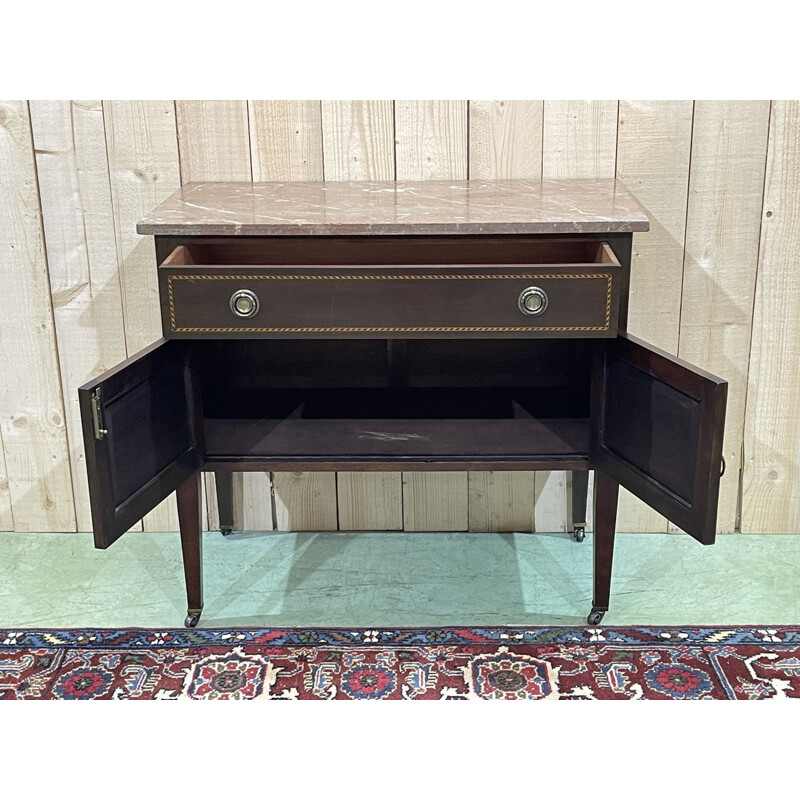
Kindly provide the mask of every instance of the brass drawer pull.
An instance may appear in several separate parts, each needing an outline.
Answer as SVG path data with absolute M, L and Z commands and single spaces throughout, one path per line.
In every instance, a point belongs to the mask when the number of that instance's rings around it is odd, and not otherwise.
M 523 314 L 530 316 L 538 316 L 544 313 L 548 305 L 548 297 L 545 291 L 538 287 L 533 286 L 525 289 L 520 293 L 518 301 L 518 307 Z
M 235 315 L 242 318 L 250 318 L 256 315 L 259 309 L 259 301 L 257 296 L 254 292 L 244 289 L 239 289 L 232 294 L 230 301 L 230 308 Z

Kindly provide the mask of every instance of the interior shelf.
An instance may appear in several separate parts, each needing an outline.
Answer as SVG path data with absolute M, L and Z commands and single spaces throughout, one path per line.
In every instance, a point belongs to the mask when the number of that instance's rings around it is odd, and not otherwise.
M 277 390 L 249 395 L 240 406 L 247 415 L 239 417 L 210 417 L 205 420 L 205 447 L 208 461 L 320 462 L 446 462 L 450 463 L 575 461 L 588 458 L 589 422 L 585 416 L 537 417 L 537 406 L 552 407 L 552 398 L 543 404 L 541 388 L 498 388 L 404 389 L 343 389 Z M 566 397 L 562 408 L 568 414 L 571 408 Z

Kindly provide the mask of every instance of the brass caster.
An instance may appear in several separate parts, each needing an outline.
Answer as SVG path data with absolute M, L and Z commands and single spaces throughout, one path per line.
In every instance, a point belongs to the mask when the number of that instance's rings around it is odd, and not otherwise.
M 605 614 L 605 610 L 600 610 L 593 608 L 587 619 L 587 624 L 592 625 L 598 625 L 602 620 Z
M 199 621 L 201 615 L 201 611 L 190 611 L 187 615 L 184 622 L 184 626 L 187 628 L 192 628 L 196 627 Z

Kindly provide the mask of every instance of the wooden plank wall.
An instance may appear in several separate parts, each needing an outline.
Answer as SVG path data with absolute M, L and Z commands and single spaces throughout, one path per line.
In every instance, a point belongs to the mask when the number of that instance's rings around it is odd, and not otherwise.
M 651 215 L 652 232 L 635 237 L 629 329 L 647 340 L 725 377 L 731 383 L 724 450 L 728 466 L 721 488 L 718 530 L 769 533 L 800 532 L 800 322 L 800 280 L 793 261 L 800 244 L 800 101 L 362 101 L 0 101 L 0 376 L 0 530 L 69 531 L 89 529 L 90 520 L 75 390 L 77 386 L 161 335 L 152 239 L 135 234 L 135 222 L 181 184 L 193 180 L 308 180 L 551 177 L 619 177 Z M 504 530 L 558 531 L 568 528 L 569 474 L 488 472 L 421 474 L 252 474 L 236 477 L 236 524 L 255 529 Z M 620 530 L 667 531 L 668 522 L 623 493 L 619 522 Z M 174 529 L 177 522 L 173 499 L 144 519 L 146 530 Z M 205 484 L 209 526 L 217 522 L 213 480 Z

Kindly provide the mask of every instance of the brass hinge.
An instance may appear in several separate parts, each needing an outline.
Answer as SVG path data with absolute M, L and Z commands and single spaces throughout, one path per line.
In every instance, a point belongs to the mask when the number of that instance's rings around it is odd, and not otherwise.
M 101 440 L 108 432 L 103 426 L 102 401 L 101 389 L 97 388 L 91 396 L 91 402 L 92 416 L 94 435 L 96 439 Z

